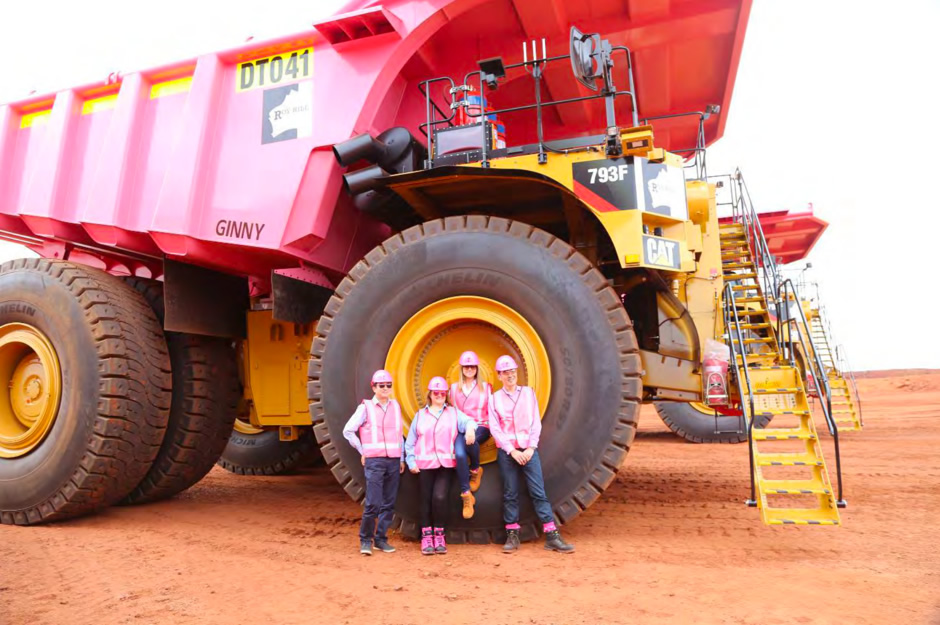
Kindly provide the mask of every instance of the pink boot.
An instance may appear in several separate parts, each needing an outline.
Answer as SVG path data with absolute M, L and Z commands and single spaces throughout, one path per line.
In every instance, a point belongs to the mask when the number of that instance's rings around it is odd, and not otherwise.
M 431 527 L 422 527 L 421 549 L 422 555 L 434 555 L 435 551 L 434 544 L 434 540 Z
M 444 528 L 434 528 L 433 545 L 434 543 L 434 552 L 438 554 L 446 554 L 447 551 L 444 533 Z

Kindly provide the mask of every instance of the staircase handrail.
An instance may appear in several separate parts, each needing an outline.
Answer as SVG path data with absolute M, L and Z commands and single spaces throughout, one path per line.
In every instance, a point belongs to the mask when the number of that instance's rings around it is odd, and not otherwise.
M 740 168 L 735 171 L 734 179 L 739 189 L 741 204 L 741 212 L 746 224 L 745 228 L 756 249 L 752 250 L 757 261 L 756 265 L 761 271 L 761 278 L 764 288 L 765 300 L 770 303 L 768 296 L 778 292 L 780 280 L 780 270 L 777 265 L 776 259 L 770 250 L 757 212 Z M 779 309 L 775 311 L 779 317 Z M 775 309 L 778 303 L 774 302 Z
M 860 426 L 864 426 L 862 412 L 860 395 L 858 392 L 856 379 L 854 371 L 849 362 L 844 350 L 844 346 L 840 344 L 836 348 L 836 352 L 839 363 L 839 369 L 843 377 L 848 379 L 851 382 L 852 388 L 851 390 L 854 396 L 855 408 L 858 418 Z
M 747 427 L 748 437 L 751 495 L 746 505 L 757 506 L 753 434 L 754 422 L 754 399 L 748 371 L 748 364 L 745 345 L 736 308 L 734 291 L 731 284 L 725 284 L 723 294 L 725 306 L 724 311 L 725 330 L 727 334 L 727 342 L 731 352 L 731 361 L 736 372 L 735 379 L 741 406 L 741 411 Z M 750 413 L 745 409 L 744 390 L 741 378 L 738 372 L 744 370 L 744 382 L 746 386 Z M 736 339 L 741 352 L 741 367 L 736 366 L 738 353 L 734 343 Z
M 804 312 L 800 304 L 799 295 L 791 279 L 787 278 L 782 282 L 776 295 L 777 302 L 784 302 L 780 307 L 781 312 L 777 319 L 777 334 L 780 345 L 786 349 L 791 366 L 796 367 L 793 345 L 793 325 L 797 326 L 796 335 L 804 354 L 810 355 L 810 369 L 816 380 L 816 386 L 820 396 L 820 404 L 830 433 L 833 437 L 838 488 L 837 506 L 844 507 L 843 488 L 838 427 L 832 415 L 832 405 L 831 390 L 825 368 L 815 347 Z M 795 302 L 799 317 L 791 319 L 792 307 L 789 305 L 791 294 Z M 789 341 L 782 341 L 782 327 L 789 323 Z

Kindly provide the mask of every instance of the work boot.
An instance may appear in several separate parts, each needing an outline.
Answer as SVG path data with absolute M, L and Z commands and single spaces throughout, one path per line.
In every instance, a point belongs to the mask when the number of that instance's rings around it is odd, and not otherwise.
M 388 543 L 388 541 L 384 539 L 376 539 L 374 545 L 376 549 L 385 553 L 392 553 L 396 551 L 396 549 Z
M 462 513 L 463 519 L 471 519 L 474 514 L 475 497 L 470 491 L 460 494 L 463 501 Z
M 434 555 L 434 542 L 431 527 L 422 528 L 421 550 L 422 555 Z
M 480 486 L 483 472 L 482 466 L 475 470 L 471 470 L 470 473 L 469 484 L 471 492 L 477 492 Z M 471 518 L 469 517 L 463 517 L 466 518 Z
M 434 540 L 434 552 L 437 554 L 446 554 L 447 552 L 445 537 L 443 528 L 435 528 L 433 540 Z
M 360 554 L 370 556 L 372 555 L 372 540 L 360 540 Z
M 508 529 L 506 542 L 503 547 L 503 553 L 512 553 L 518 550 L 520 546 L 519 532 L 515 529 Z
M 566 543 L 562 538 L 558 530 L 554 530 L 545 533 L 546 542 L 544 547 L 545 549 L 564 553 L 573 553 L 575 549 L 573 545 Z

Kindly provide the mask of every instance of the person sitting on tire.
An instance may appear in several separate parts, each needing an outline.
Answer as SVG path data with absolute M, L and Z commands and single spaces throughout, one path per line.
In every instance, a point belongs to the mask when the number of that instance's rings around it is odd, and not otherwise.
M 447 496 L 456 463 L 453 444 L 459 433 L 464 435 L 466 444 L 471 445 L 475 442 L 475 421 L 457 408 L 446 403 L 448 385 L 443 377 L 435 376 L 428 384 L 428 404 L 415 415 L 410 427 L 405 444 L 406 462 L 411 472 L 419 475 L 420 487 L 420 520 L 422 528 L 421 550 L 423 555 L 446 554 L 445 531 L 448 505 Z
M 473 418 L 476 423 L 475 434 L 475 442 L 471 445 L 467 445 L 463 437 L 458 436 L 455 441 L 456 468 L 461 496 L 463 501 L 462 516 L 466 519 L 473 518 L 475 499 L 472 493 L 479 489 L 483 472 L 480 462 L 480 445 L 490 439 L 488 404 L 492 389 L 488 383 L 478 381 L 479 359 L 474 351 L 466 351 L 461 354 L 459 361 L 461 368 L 460 380 L 450 386 L 449 403 Z
M 373 374 L 371 384 L 374 396 L 360 404 L 343 429 L 343 435 L 360 454 L 366 480 L 366 491 L 363 514 L 360 529 L 360 554 L 372 555 L 373 538 L 376 549 L 389 554 L 396 550 L 388 543 L 387 532 L 392 521 L 400 476 L 404 471 L 403 424 L 400 404 L 390 397 L 392 392 L 392 376 L 387 370 L 378 370 Z
M 497 359 L 496 370 L 503 387 L 491 395 L 489 409 L 491 433 L 499 449 L 497 459 L 503 482 L 503 516 L 508 537 L 503 548 L 504 553 L 513 553 L 520 547 L 519 530 L 519 474 L 523 473 L 538 519 L 542 524 L 546 539 L 545 549 L 566 553 L 574 552 L 574 546 L 564 542 L 556 526 L 552 510 L 546 494 L 539 455 L 537 450 L 541 429 L 541 421 L 537 399 L 533 390 L 526 386 L 517 386 L 517 364 L 511 356 L 503 355 Z

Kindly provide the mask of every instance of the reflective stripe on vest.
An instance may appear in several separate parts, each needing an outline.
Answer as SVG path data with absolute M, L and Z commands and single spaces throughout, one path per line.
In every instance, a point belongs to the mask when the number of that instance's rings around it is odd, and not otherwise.
M 490 385 L 486 383 L 481 384 L 475 383 L 473 388 L 471 388 L 469 395 L 465 395 L 462 390 L 462 386 L 459 382 L 453 384 L 450 391 L 452 403 L 461 411 L 473 418 L 478 427 L 489 427 L 488 420 L 488 400 L 492 391 Z
M 359 436 L 365 457 L 379 457 L 400 458 L 402 451 L 402 434 L 403 428 L 401 410 L 399 404 L 394 399 L 390 399 L 384 409 L 379 405 L 370 400 L 366 400 L 362 403 L 366 411 L 366 420 L 359 430 Z
M 539 418 L 537 403 L 534 393 L 530 387 L 518 387 L 519 393 L 515 401 L 505 390 L 501 389 L 493 394 L 494 408 L 501 427 L 506 436 L 520 449 L 524 449 L 529 446 L 530 434 L 533 418 Z
M 427 407 L 421 409 L 410 426 L 416 429 L 415 459 L 418 469 L 452 468 L 456 466 L 454 451 L 454 441 L 458 433 L 457 422 L 457 410 L 451 406 L 446 406 L 439 417 L 435 417 Z

